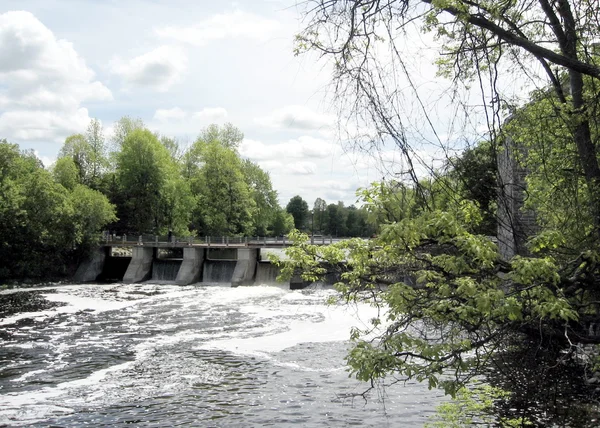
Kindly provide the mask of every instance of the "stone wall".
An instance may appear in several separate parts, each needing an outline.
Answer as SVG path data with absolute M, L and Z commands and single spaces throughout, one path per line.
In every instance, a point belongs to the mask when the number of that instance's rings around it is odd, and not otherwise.
M 504 147 L 498 154 L 499 189 L 498 212 L 498 242 L 500 254 L 504 260 L 508 260 L 515 255 L 527 255 L 526 242 L 528 237 L 532 235 L 538 229 L 534 212 L 524 208 L 524 203 L 527 197 L 526 183 L 525 178 L 527 174 L 527 170 L 519 164 L 519 159 L 527 155 L 523 148 L 517 147 L 509 137 L 505 142 Z

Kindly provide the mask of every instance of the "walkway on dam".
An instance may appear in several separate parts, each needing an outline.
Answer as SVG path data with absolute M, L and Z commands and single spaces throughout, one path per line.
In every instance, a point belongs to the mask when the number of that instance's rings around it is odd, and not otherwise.
M 104 234 L 101 246 L 123 246 L 128 247 L 143 246 L 167 248 L 188 247 L 208 248 L 213 247 L 221 248 L 225 247 L 242 248 L 281 248 L 289 246 L 293 243 L 285 236 L 277 237 L 213 237 L 209 236 L 203 237 L 187 237 L 144 235 L 114 235 Z M 341 241 L 341 238 L 334 238 L 330 236 L 315 235 L 310 237 L 311 243 L 317 245 L 327 245 Z

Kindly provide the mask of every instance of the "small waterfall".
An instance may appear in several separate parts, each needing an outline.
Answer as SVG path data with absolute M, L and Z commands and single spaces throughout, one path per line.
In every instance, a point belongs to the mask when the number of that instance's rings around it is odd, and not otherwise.
M 214 283 L 231 283 L 233 275 L 237 261 L 233 260 L 207 260 L 204 262 L 203 277 L 203 282 Z
M 152 280 L 169 281 L 174 281 L 177 277 L 182 261 L 178 259 L 154 259 L 152 266 Z
M 259 262 L 257 265 L 255 284 L 260 285 L 264 284 L 269 285 L 278 283 L 276 279 L 279 274 L 279 268 L 275 265 L 269 262 Z

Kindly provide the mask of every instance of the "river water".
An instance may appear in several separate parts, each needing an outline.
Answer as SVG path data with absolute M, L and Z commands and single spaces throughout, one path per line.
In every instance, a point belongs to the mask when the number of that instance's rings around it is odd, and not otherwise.
M 118 426 L 132 424 L 143 426 L 194 426 L 237 427 L 259 426 L 342 427 L 418 427 L 424 424 L 443 398 L 440 392 L 417 383 L 407 383 L 373 390 L 366 401 L 358 395 L 366 390 L 368 385 L 349 377 L 344 362 L 351 327 L 364 325 L 375 313 L 367 306 L 328 306 L 325 301 L 334 291 L 326 289 L 289 290 L 274 286 L 232 287 L 221 285 L 180 286 L 147 284 L 73 285 L 43 291 L 45 299 L 65 305 L 40 312 L 15 314 L 0 321 L 0 426 Z

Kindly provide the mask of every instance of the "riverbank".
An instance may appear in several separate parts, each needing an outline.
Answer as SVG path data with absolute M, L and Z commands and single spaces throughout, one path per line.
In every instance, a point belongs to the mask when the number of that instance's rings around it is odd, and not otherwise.
M 33 279 L 29 278 L 21 279 L 15 279 L 7 280 L 1 283 L 0 284 L 0 293 L 4 290 L 11 290 L 16 288 L 21 289 L 29 288 L 52 287 L 60 286 L 65 285 L 76 284 L 67 277 L 55 277 L 57 278 L 52 278 L 42 281 L 39 279 Z

